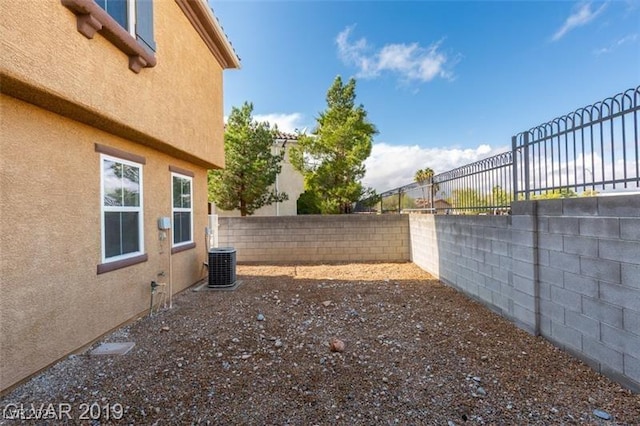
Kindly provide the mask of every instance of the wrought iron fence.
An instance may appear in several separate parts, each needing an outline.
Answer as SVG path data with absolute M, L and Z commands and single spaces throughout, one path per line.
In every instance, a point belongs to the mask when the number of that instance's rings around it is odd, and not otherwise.
M 397 212 L 415 211 L 452 214 L 507 214 L 514 199 L 556 198 L 594 195 L 634 189 L 640 191 L 640 129 L 638 122 L 640 107 L 640 85 L 594 104 L 580 109 L 512 137 L 512 150 L 433 176 L 430 181 L 412 183 L 388 191 L 358 203 L 356 211 Z
M 640 86 L 584 108 L 521 133 L 512 138 L 512 147 L 515 158 L 514 167 L 514 192 L 526 199 L 553 193 L 570 194 L 584 192 L 591 194 L 599 191 L 608 192 L 619 189 L 640 188 L 640 177 L 638 112 L 640 108 Z

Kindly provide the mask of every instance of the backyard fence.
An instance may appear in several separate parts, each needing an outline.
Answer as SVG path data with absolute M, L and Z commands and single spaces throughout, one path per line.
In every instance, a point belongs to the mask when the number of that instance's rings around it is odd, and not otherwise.
M 429 181 L 415 182 L 390 190 L 358 203 L 356 211 L 403 212 L 417 211 L 450 214 L 503 214 L 509 212 L 512 201 L 545 198 L 563 198 L 610 193 L 640 189 L 640 129 L 638 123 L 640 107 L 640 86 L 639 86 L 518 134 L 512 137 L 512 150 L 433 176 Z

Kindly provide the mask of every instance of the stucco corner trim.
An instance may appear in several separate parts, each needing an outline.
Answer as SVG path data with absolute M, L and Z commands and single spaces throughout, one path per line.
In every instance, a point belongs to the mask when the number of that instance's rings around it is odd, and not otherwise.
M 104 37 L 120 50 L 129 56 L 129 69 L 136 73 L 140 72 L 143 67 L 154 67 L 156 64 L 156 58 L 154 54 L 148 51 L 128 32 L 93 0 L 61 0 L 62 5 L 66 7 L 74 13 L 77 17 L 77 30 L 87 38 L 92 39 L 96 32 L 100 32 Z
M 126 259 L 97 265 L 97 274 L 100 275 L 100 274 L 120 269 L 140 263 L 146 262 L 148 259 L 148 255 L 146 254 L 141 255 Z
M 183 245 L 171 248 L 171 254 L 175 254 L 181 252 L 189 250 L 196 248 L 196 243 L 194 242 L 192 243 Z
M 140 164 L 146 164 L 146 157 L 135 154 L 130 153 L 122 150 L 101 144 L 95 143 L 95 151 L 100 153 L 130 161 Z
M 204 0 L 175 0 L 179 6 L 211 52 L 223 68 L 228 69 L 240 69 L 240 60 L 234 50 L 213 13 Z
M 169 171 L 175 173 L 191 177 L 195 177 L 195 173 L 191 171 L 181 168 L 175 166 L 169 165 Z

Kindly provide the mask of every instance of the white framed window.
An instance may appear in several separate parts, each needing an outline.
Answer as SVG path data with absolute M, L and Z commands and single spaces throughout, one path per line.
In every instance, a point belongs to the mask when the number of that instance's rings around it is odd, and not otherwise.
M 98 5 L 103 9 L 123 28 L 151 51 L 155 51 L 156 49 L 153 33 L 153 0 L 95 0 Z
M 138 256 L 144 253 L 143 188 L 142 164 L 102 154 L 100 158 L 101 166 L 101 227 L 102 259 L 103 263 L 122 260 Z
M 172 206 L 173 228 L 173 245 L 174 247 L 193 243 L 193 212 L 192 203 L 193 181 L 192 177 L 176 173 L 171 173 L 172 183 Z

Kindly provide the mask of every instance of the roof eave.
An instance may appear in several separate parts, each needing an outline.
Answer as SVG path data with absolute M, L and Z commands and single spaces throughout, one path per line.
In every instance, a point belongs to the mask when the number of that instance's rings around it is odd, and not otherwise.
M 205 0 L 175 0 L 203 40 L 213 55 L 224 69 L 241 69 L 240 60 L 215 16 Z

